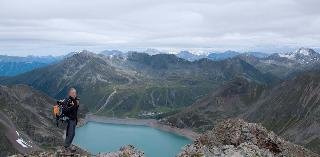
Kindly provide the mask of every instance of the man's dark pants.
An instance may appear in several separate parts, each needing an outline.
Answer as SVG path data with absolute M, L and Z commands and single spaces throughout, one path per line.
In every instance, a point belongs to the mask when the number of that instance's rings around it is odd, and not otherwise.
M 69 147 L 71 144 L 75 135 L 76 121 L 74 120 L 67 120 L 67 124 L 66 137 L 64 145 L 65 148 Z

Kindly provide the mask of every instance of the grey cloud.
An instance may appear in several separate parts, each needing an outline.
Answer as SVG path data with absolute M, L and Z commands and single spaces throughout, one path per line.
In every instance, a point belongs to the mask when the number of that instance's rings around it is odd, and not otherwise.
M 243 50 L 259 50 L 270 51 L 303 46 L 312 47 L 318 47 L 320 43 L 320 9 L 316 8 L 320 5 L 319 0 L 308 0 L 304 1 L 296 0 L 243 0 L 239 1 L 231 0 L 157 0 L 67 0 L 0 0 L 0 53 L 15 54 L 20 54 L 24 55 L 28 53 L 41 54 L 64 53 L 68 51 L 81 48 L 99 51 L 108 48 L 130 49 L 151 47 L 155 48 L 171 50 L 187 49 L 200 50 L 206 49 L 211 50 L 224 50 L 228 49 Z

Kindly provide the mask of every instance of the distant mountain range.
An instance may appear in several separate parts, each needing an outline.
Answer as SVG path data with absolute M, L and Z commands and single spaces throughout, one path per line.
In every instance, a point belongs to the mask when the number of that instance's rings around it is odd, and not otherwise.
M 217 60 L 222 60 L 235 57 L 241 54 L 239 52 L 231 51 L 225 51 L 227 52 L 217 53 L 210 53 L 207 57 L 212 60 L 219 61 Z
M 109 57 L 121 57 L 125 56 L 125 53 L 121 51 L 117 50 L 106 50 L 99 53 Z
M 55 57 L 51 56 L 40 56 L 42 57 L 34 56 L 29 56 L 25 57 L 13 56 L 0 55 L 0 76 L 12 76 L 16 75 L 36 69 L 59 61 L 65 57 L 61 56 Z
M 216 52 L 209 53 L 208 55 L 200 54 L 195 54 L 188 51 L 181 51 L 176 54 L 175 55 L 180 58 L 182 58 L 189 61 L 194 61 L 199 60 L 205 58 L 207 58 L 211 60 L 218 61 L 235 57 L 241 55 L 248 55 L 253 56 L 259 58 L 264 58 L 270 55 L 271 54 L 268 54 L 260 52 L 248 52 L 242 53 L 234 51 Z M 120 57 L 125 57 L 128 52 L 124 52 L 117 50 L 106 50 L 99 53 L 102 54 L 106 56 L 111 57 L 118 56 L 116 57 L 122 56 Z M 166 53 L 155 49 L 148 49 L 139 53 L 145 53 L 151 55 L 161 54 L 165 54 Z
M 107 106 L 99 111 L 108 115 L 116 113 L 119 116 L 139 116 L 140 112 L 144 111 L 157 112 L 171 111 L 191 104 L 197 99 L 212 90 L 220 84 L 237 76 L 243 76 L 267 84 L 278 81 L 277 77 L 267 74 L 262 73 L 251 65 L 240 59 L 236 58 L 228 60 L 218 61 L 213 61 L 204 59 L 192 62 L 179 58 L 174 55 L 166 54 L 149 55 L 145 53 L 140 53 L 134 52 L 128 53 L 126 58 L 110 58 L 85 51 L 83 51 L 54 64 L 13 77 L 7 78 L 3 78 L 1 82 L 7 84 L 26 84 L 42 91 L 55 98 L 60 98 L 64 97 L 67 89 L 72 86 L 79 90 L 82 102 L 86 104 L 91 111 L 95 111 L 104 106 Z M 118 93 L 109 100 L 108 97 L 114 92 Z M 107 101 L 111 104 L 104 105 Z
M 26 84 L 43 91 L 54 98 L 60 98 L 64 97 L 67 89 L 72 86 L 77 87 L 81 94 L 82 102 L 89 105 L 88 108 L 92 111 L 97 110 L 107 102 L 114 105 L 118 103 L 118 106 L 107 105 L 102 111 L 109 115 L 116 113 L 123 116 L 128 114 L 131 116 L 138 116 L 141 111 L 160 112 L 174 110 L 181 107 L 190 105 L 201 96 L 205 95 L 220 85 L 237 77 L 243 77 L 265 85 L 275 84 L 281 80 L 299 73 L 304 69 L 313 67 L 311 63 L 301 64 L 302 57 L 310 58 L 314 59 L 314 64 L 318 63 L 316 58 L 318 53 L 310 49 L 304 49 L 302 48 L 294 53 L 298 58 L 293 57 L 287 58 L 277 54 L 265 57 L 260 53 L 244 53 L 240 54 L 233 52 L 222 53 L 223 56 L 230 56 L 230 54 L 238 54 L 237 56 L 221 60 L 221 56 L 214 59 L 202 58 L 195 59 L 192 53 L 184 51 L 177 55 L 160 53 L 152 55 L 146 53 L 132 52 L 124 53 L 120 51 L 104 51 L 100 54 L 96 54 L 88 51 L 84 51 L 72 54 L 65 58 L 50 65 L 13 77 L 0 79 L 1 82 L 7 84 Z M 130 101 L 131 105 L 137 105 L 134 112 L 132 107 L 124 110 L 124 105 L 130 102 L 123 102 L 123 97 L 127 97 Z M 114 92 L 118 93 L 109 100 L 108 96 Z M 184 56 L 189 58 L 188 61 L 177 56 Z
M 297 50 L 292 52 L 276 53 L 251 52 L 242 52 L 233 51 L 229 50 L 224 52 L 213 52 L 206 54 L 208 55 L 200 54 L 195 54 L 188 51 L 181 51 L 176 54 L 177 57 L 182 58 L 189 61 L 194 61 L 199 60 L 205 58 L 216 61 L 228 59 L 240 56 L 250 56 L 255 57 L 261 59 L 270 58 L 274 58 L 276 57 L 284 59 L 284 58 L 301 63 L 302 64 L 311 64 L 320 61 L 319 56 L 320 54 L 314 50 L 309 48 L 300 48 Z M 124 52 L 117 50 L 106 50 L 99 53 L 109 57 L 116 56 L 120 56 L 125 57 L 128 53 L 129 52 Z M 146 53 L 150 55 L 162 54 L 166 53 L 155 49 L 148 49 L 139 53 Z
M 189 61 L 193 61 L 198 60 L 205 58 L 207 58 L 207 56 L 205 55 L 197 55 L 192 53 L 188 51 L 182 51 L 177 54 L 176 55 L 177 57 L 185 59 Z

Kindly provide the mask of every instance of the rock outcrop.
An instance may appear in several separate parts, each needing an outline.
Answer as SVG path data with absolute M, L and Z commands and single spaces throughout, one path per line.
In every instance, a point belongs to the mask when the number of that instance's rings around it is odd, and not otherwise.
M 176 157 L 200 157 L 204 156 L 206 157 L 229 156 L 246 157 L 250 156 L 273 157 L 285 156 L 300 157 L 314 157 L 319 156 L 302 147 L 288 142 L 279 137 L 272 132 L 270 132 L 259 124 L 252 123 L 248 123 L 242 120 L 238 119 L 230 119 L 225 121 L 218 123 L 216 127 L 212 130 L 205 133 L 196 140 L 191 145 L 187 145 L 181 153 Z
M 19 154 L 10 156 L 8 157 L 64 157 L 68 156 L 85 157 L 89 157 L 93 156 L 88 152 L 76 146 L 71 146 L 74 147 L 75 151 L 71 153 L 70 151 L 64 151 L 66 150 L 62 147 L 59 147 L 55 148 L 52 150 L 42 151 L 38 151 L 30 153 L 26 155 Z
M 69 156 L 84 157 L 93 157 L 91 156 L 100 157 L 145 157 L 144 153 L 141 151 L 137 150 L 134 146 L 130 145 L 128 145 L 120 148 L 119 151 L 106 153 L 102 153 L 95 155 L 90 154 L 90 153 L 75 146 L 72 146 L 76 148 L 76 151 L 72 153 L 68 152 L 65 152 L 63 148 L 56 148 L 56 150 L 41 152 L 34 152 L 28 155 L 20 155 L 20 154 L 9 156 L 12 157 L 65 157 Z
M 102 154 L 98 154 L 97 157 L 145 157 L 144 153 L 141 151 L 137 150 L 134 146 L 130 145 L 126 145 L 128 146 L 121 147 L 119 151 L 115 152 L 106 153 Z

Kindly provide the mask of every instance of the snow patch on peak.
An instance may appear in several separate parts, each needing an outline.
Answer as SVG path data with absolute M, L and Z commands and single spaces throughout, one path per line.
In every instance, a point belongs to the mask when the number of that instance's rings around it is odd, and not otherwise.
M 300 49 L 295 52 L 301 54 L 305 55 L 309 55 L 309 51 L 306 49 Z
M 314 53 L 314 50 L 307 48 L 303 48 L 303 47 L 295 51 L 295 54 L 301 54 L 306 56 L 311 55 Z
M 312 49 L 308 48 L 304 48 L 302 47 L 297 50 L 292 52 L 282 53 L 279 54 L 280 57 L 283 57 L 292 60 L 300 62 L 298 63 L 306 64 L 318 62 L 320 61 L 320 54 L 316 52 Z
M 282 57 L 290 58 L 294 58 L 296 55 L 300 55 L 309 56 L 315 54 L 313 53 L 317 53 L 315 51 L 309 48 L 305 48 L 304 47 L 300 48 L 297 50 L 293 52 L 280 53 L 279 55 Z
M 291 53 L 280 53 L 279 56 L 282 57 L 290 59 L 294 59 L 295 57 L 296 56 Z

